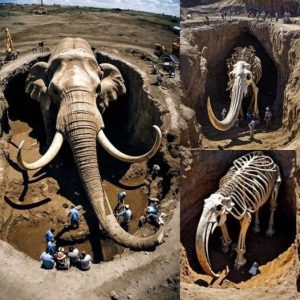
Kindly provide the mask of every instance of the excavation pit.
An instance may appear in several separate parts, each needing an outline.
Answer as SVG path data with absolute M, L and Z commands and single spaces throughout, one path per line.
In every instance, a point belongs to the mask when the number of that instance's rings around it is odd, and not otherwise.
M 235 39 L 231 41 L 231 46 L 224 50 L 221 56 L 215 56 L 219 58 L 208 67 L 209 71 L 207 75 L 206 87 L 205 90 L 207 95 L 210 96 L 213 110 L 216 115 L 219 119 L 223 108 L 226 108 L 229 112 L 230 100 L 230 94 L 227 90 L 227 83 L 229 79 L 227 66 L 226 62 L 229 57 L 233 54 L 236 47 L 246 47 L 253 46 L 255 50 L 255 54 L 260 60 L 262 64 L 262 76 L 257 85 L 259 89 L 258 100 L 259 118 L 263 120 L 266 107 L 271 107 L 274 112 L 273 118 L 277 127 L 281 127 L 281 115 L 279 115 L 279 109 L 276 99 L 279 98 L 277 81 L 278 77 L 278 74 L 276 66 L 274 62 L 269 56 L 260 42 L 252 35 L 246 32 L 242 32 Z M 204 134 L 208 133 L 212 125 L 208 119 L 206 110 L 200 110 L 199 116 L 199 120 L 202 120 L 202 126 Z M 245 116 L 251 103 L 251 95 L 243 99 L 242 108 L 244 116 Z
M 181 200 L 181 242 L 187 255 L 181 259 L 181 270 L 185 270 L 182 275 L 183 282 L 194 283 L 201 286 L 210 286 L 222 288 L 229 288 L 233 287 L 241 289 L 260 287 L 268 285 L 276 285 L 279 281 L 288 276 L 294 265 L 296 250 L 294 245 L 296 233 L 296 201 L 294 175 L 293 176 L 295 153 L 291 151 L 266 151 L 265 154 L 270 155 L 276 163 L 280 166 L 283 179 L 278 198 L 278 207 L 275 213 L 275 226 L 276 234 L 272 237 L 266 237 L 267 224 L 270 215 L 269 200 L 260 210 L 261 231 L 258 235 L 253 233 L 254 215 L 246 237 L 246 255 L 247 263 L 238 271 L 234 270 L 234 260 L 237 252 L 233 251 L 225 254 L 221 251 L 221 233 L 218 227 L 210 238 L 208 250 L 212 267 L 215 272 L 223 271 L 229 266 L 229 274 L 222 280 L 214 285 L 214 280 L 203 272 L 196 256 L 195 243 L 196 231 L 202 212 L 204 200 L 218 189 L 219 180 L 224 176 L 232 164 L 233 160 L 248 152 L 242 151 L 226 151 L 226 153 L 211 151 L 192 151 L 193 162 L 190 170 L 186 175 L 186 179 L 182 179 Z M 232 217 L 228 217 L 228 227 L 233 243 L 237 244 L 240 227 L 239 222 Z M 254 262 L 258 262 L 260 274 L 252 277 L 248 272 Z
M 296 27 L 281 27 L 277 24 L 269 23 L 259 23 L 248 20 L 236 20 L 230 23 L 217 23 L 210 26 L 201 26 L 196 22 L 183 23 L 181 61 L 181 72 L 190 75 L 182 78 L 183 96 L 183 103 L 195 111 L 198 123 L 201 125 L 203 136 L 200 136 L 203 148 L 208 149 L 216 149 L 221 147 L 225 149 L 255 149 L 259 145 L 259 149 L 281 149 L 286 145 L 294 140 L 298 133 L 297 112 L 297 99 L 299 99 L 299 93 L 296 87 L 298 83 L 298 67 L 297 56 L 299 44 L 299 32 Z M 249 142 L 249 129 L 246 120 L 242 121 L 239 128 L 234 127 L 226 131 L 220 131 L 214 128 L 209 120 L 207 110 L 207 100 L 210 96 L 213 111 L 219 120 L 221 116 L 221 112 L 224 107 L 228 110 L 230 102 L 229 91 L 226 91 L 228 78 L 226 61 L 231 55 L 236 47 L 245 47 L 250 45 L 254 47 L 262 63 L 262 77 L 257 85 L 259 89 L 258 96 L 258 105 L 260 116 L 260 124 L 256 125 L 255 135 L 256 139 Z M 265 108 L 270 106 L 272 113 L 272 125 L 270 129 L 266 130 L 264 119 Z M 243 98 L 243 107 L 244 116 L 247 111 L 251 97 Z M 204 47 L 209 49 L 202 54 Z
M 92 254 L 94 262 L 107 261 L 112 260 L 116 254 L 122 253 L 124 249 L 108 238 L 99 228 L 98 222 L 83 189 L 69 145 L 65 142 L 59 157 L 64 166 L 46 167 L 40 170 L 24 172 L 16 165 L 16 150 L 21 141 L 25 140 L 24 157 L 25 161 L 35 161 L 45 150 L 45 135 L 43 122 L 39 104 L 25 94 L 24 85 L 31 66 L 38 61 L 47 61 L 49 56 L 34 56 L 23 64 L 14 63 L 8 71 L 9 65 L 0 72 L 0 83 L 9 106 L 8 110 L 10 121 L 3 125 L 5 132 L 4 140 L 9 139 L 7 153 L 9 157 L 7 162 L 1 160 L 1 164 L 6 164 L 4 183 L 6 187 L 1 196 L 0 231 L 0 237 L 37 261 L 45 246 L 43 236 L 46 231 L 53 226 L 56 230 L 58 244 L 64 247 L 73 245 Z M 146 152 L 154 142 L 154 132 L 152 125 L 162 126 L 161 114 L 153 97 L 147 92 L 143 73 L 134 66 L 124 61 L 98 52 L 96 55 L 99 62 L 112 63 L 120 69 L 125 81 L 127 93 L 116 101 L 104 112 L 105 133 L 112 143 L 123 152 L 135 155 Z M 117 196 L 120 191 L 126 191 L 127 195 L 126 201 L 130 206 L 134 216 L 129 227 L 129 232 L 143 237 L 151 235 L 154 231 L 154 227 L 147 225 L 138 231 L 138 223 L 148 203 L 148 190 L 145 184 L 146 176 L 153 164 L 158 163 L 161 167 L 161 172 L 153 184 L 151 196 L 160 198 L 165 213 L 169 214 L 167 206 L 164 200 L 170 187 L 170 176 L 163 177 L 169 170 L 168 163 L 159 151 L 149 162 L 130 165 L 113 158 L 101 148 L 97 146 L 99 166 L 104 188 L 113 210 L 117 203 Z M 82 206 L 82 217 L 79 230 L 70 229 L 67 215 L 72 204 Z

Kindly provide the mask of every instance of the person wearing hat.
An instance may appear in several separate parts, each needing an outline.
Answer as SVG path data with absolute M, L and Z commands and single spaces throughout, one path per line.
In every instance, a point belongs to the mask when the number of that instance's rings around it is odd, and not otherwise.
M 91 266 L 92 260 L 91 256 L 90 255 L 85 253 L 85 251 L 82 252 L 79 262 L 80 264 L 80 269 L 83 270 L 89 270 Z
M 68 256 L 70 260 L 70 264 L 74 266 L 76 266 L 78 264 L 79 260 L 79 251 L 78 249 L 73 247 L 74 246 L 70 246 L 69 249 L 69 251 Z
M 158 164 L 154 164 L 152 168 L 152 176 L 154 180 L 155 178 L 159 173 L 160 169 L 160 167 Z
M 121 217 L 122 217 L 121 227 L 126 231 L 128 231 L 128 227 L 132 217 L 132 213 L 128 204 L 126 204 L 124 210 L 118 214 L 118 218 Z
M 255 120 L 252 120 L 248 125 L 249 128 L 250 140 L 253 140 L 254 139 L 254 135 L 255 125 L 256 125 Z
M 51 240 L 54 239 L 54 234 L 55 230 L 56 229 L 52 228 L 50 229 L 46 232 L 44 236 L 47 243 Z
M 61 270 L 65 270 L 69 269 L 70 265 L 70 261 L 69 259 L 63 251 L 58 251 L 56 255 L 56 259 L 57 263 L 56 265 L 57 269 Z M 58 250 L 62 250 L 64 249 L 60 249 Z
M 271 123 L 272 113 L 269 107 L 266 107 L 265 113 L 265 117 L 264 119 L 266 127 L 266 129 L 269 129 L 271 125 Z
M 116 216 L 120 211 L 124 209 L 124 204 L 126 196 L 126 192 L 124 191 L 123 191 L 119 193 L 117 198 L 118 202 L 113 212 Z
M 79 228 L 80 214 L 77 208 L 73 205 L 72 204 L 71 209 L 68 215 L 70 219 L 71 227 Z
M 49 250 L 48 248 L 41 254 L 40 259 L 42 261 L 42 265 L 41 267 L 45 269 L 53 269 L 55 265 L 55 262 L 52 256 L 50 255 Z

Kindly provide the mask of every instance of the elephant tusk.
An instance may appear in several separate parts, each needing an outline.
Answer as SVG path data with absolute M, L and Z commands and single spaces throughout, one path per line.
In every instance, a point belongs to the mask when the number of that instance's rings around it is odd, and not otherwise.
M 154 144 L 151 150 L 144 154 L 139 156 L 131 156 L 123 153 L 118 150 L 113 146 L 105 135 L 102 129 L 99 131 L 98 136 L 98 141 L 107 152 L 116 158 L 122 161 L 133 163 L 137 162 L 141 162 L 152 157 L 157 151 L 159 148 L 161 143 L 162 137 L 161 131 L 158 126 L 154 125 L 153 127 L 156 131 L 156 139 Z
M 49 148 L 45 154 L 39 159 L 35 162 L 31 163 L 27 163 L 23 161 L 22 154 L 22 148 L 24 144 L 24 141 L 21 142 L 17 153 L 17 161 L 20 168 L 24 170 L 32 170 L 44 167 L 45 166 L 53 160 L 58 153 L 63 143 L 63 136 L 60 132 L 56 132 L 53 140 Z

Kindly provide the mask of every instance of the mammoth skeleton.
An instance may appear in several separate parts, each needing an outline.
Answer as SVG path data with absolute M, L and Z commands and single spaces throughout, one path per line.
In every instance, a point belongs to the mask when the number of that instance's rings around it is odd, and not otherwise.
M 265 155 L 261 152 L 251 152 L 235 160 L 232 166 L 224 177 L 220 181 L 219 190 L 205 200 L 202 214 L 197 228 L 196 239 L 196 251 L 199 263 L 204 271 L 211 276 L 217 277 L 220 275 L 213 271 L 209 257 L 209 249 L 208 245 L 210 236 L 218 225 L 221 230 L 222 236 L 223 252 L 227 253 L 232 242 L 226 224 L 227 216 L 230 215 L 239 221 L 241 226 L 236 250 L 237 254 L 235 261 L 235 268 L 238 269 L 246 263 L 244 255 L 246 251 L 246 245 L 245 241 L 248 228 L 251 222 L 251 213 L 255 213 L 255 224 L 253 230 L 255 232 L 259 232 L 260 228 L 258 211 L 267 201 L 270 197 L 270 207 L 271 213 L 266 234 L 271 237 L 275 232 L 273 227 L 274 223 L 274 213 L 277 207 L 277 198 L 279 189 L 281 182 L 281 177 L 279 168 L 269 156 Z
M 96 145 L 97 140 L 111 155 L 123 161 L 132 163 L 145 160 L 153 156 L 159 149 L 162 137 L 160 129 L 155 125 L 156 138 L 154 146 L 145 154 L 138 156 L 130 156 L 119 151 L 110 143 L 104 132 L 104 123 L 98 107 L 105 108 L 120 95 L 126 92 L 124 81 L 120 72 L 115 66 L 105 63 L 99 65 L 90 46 L 85 40 L 78 38 L 65 38 L 60 41 L 53 51 L 48 62 L 38 62 L 32 67 L 26 81 L 25 90 L 32 98 L 40 102 L 49 147 L 45 154 L 35 162 L 31 163 L 25 162 L 22 157 L 22 149 L 24 142 L 20 144 L 17 155 L 17 160 L 20 167 L 25 170 L 31 170 L 43 167 L 52 161 L 60 150 L 64 140 L 67 140 L 71 148 L 77 168 L 85 190 L 103 230 L 105 230 L 111 238 L 121 245 L 137 250 L 151 248 L 163 242 L 163 230 L 161 229 L 151 236 L 143 238 L 132 235 L 122 229 L 114 216 L 102 185 L 97 158 Z
M 259 117 L 258 102 L 258 89 L 257 84 L 261 78 L 262 74 L 262 67 L 260 59 L 255 54 L 255 49 L 251 45 L 250 47 L 240 48 L 236 48 L 235 51 L 227 61 L 228 73 L 229 78 L 227 90 L 230 90 L 230 99 L 231 97 L 230 107 L 227 115 L 224 120 L 219 121 L 213 112 L 211 105 L 210 98 L 208 98 L 207 105 L 208 116 L 213 126 L 220 131 L 225 131 L 233 127 L 239 117 L 243 118 L 242 102 L 244 97 L 249 94 L 250 90 L 252 93 L 252 98 L 250 106 L 249 104 L 249 109 L 253 109 L 253 115 L 257 120 Z

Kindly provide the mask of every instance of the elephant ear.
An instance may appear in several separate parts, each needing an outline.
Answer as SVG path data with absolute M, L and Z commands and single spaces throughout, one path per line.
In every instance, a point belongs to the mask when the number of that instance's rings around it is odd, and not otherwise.
M 48 111 L 50 107 L 51 101 L 51 99 L 48 93 L 47 87 L 49 83 L 49 79 L 47 73 L 48 68 L 49 70 L 49 64 L 45 62 L 39 62 L 34 65 L 33 66 L 30 71 L 25 83 L 25 92 L 30 95 L 31 98 L 40 102 L 41 106 Z
M 99 105 L 105 108 L 109 105 L 109 101 L 113 101 L 117 100 L 118 96 L 126 93 L 126 89 L 124 80 L 120 72 L 116 67 L 112 65 L 107 63 L 102 63 L 104 64 L 100 64 L 100 66 L 103 76 L 102 75 L 101 86 L 101 91 L 99 95 L 97 100 Z

